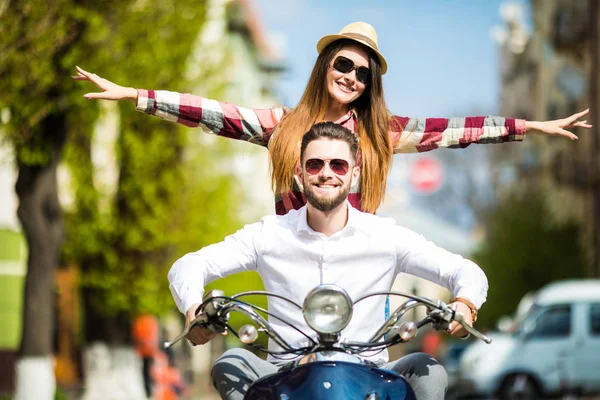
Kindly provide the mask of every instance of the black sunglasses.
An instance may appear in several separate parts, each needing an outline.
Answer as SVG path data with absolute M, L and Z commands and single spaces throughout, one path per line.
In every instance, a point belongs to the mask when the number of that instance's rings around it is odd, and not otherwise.
M 352 60 L 347 58 L 343 56 L 338 56 L 334 61 L 333 68 L 340 72 L 345 74 L 350 72 L 356 70 L 356 79 L 364 84 L 368 84 L 370 77 L 370 69 L 364 66 L 356 66 Z
M 334 159 L 326 160 L 314 158 L 315 159 L 310 159 L 305 162 L 305 168 L 309 175 L 315 175 L 319 173 L 328 162 L 329 168 L 337 175 L 342 176 L 346 175 L 349 169 L 349 164 L 346 160 L 340 159 Z

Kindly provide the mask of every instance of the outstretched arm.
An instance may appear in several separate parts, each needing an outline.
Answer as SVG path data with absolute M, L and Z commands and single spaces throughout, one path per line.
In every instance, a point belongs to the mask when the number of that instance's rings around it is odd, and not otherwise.
M 135 102 L 137 110 L 172 122 L 176 122 L 189 127 L 205 127 L 209 133 L 230 138 L 247 141 L 264 146 L 266 146 L 273 132 L 285 114 L 285 110 L 281 107 L 276 107 L 269 109 L 250 109 L 193 95 L 174 92 L 137 89 L 121 86 L 77 67 L 77 75 L 72 78 L 76 80 L 93 82 L 102 91 L 88 93 L 83 96 L 89 99 L 114 100 L 130 100 Z
M 586 110 L 566 118 L 552 121 L 525 121 L 525 120 L 491 116 L 483 117 L 447 118 L 411 118 L 392 116 L 390 123 L 390 135 L 395 153 L 403 153 L 424 152 L 443 147 L 450 148 L 464 148 L 473 143 L 483 144 L 492 143 L 502 143 L 512 141 L 522 141 L 526 133 L 568 137 L 574 140 L 578 137 L 568 130 L 575 127 L 591 128 L 587 121 L 579 120 L 590 111 Z

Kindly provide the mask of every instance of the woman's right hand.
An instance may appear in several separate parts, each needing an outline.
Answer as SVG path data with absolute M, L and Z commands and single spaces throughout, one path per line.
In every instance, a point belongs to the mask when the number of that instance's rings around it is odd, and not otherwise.
M 77 71 L 77 75 L 71 77 L 75 80 L 84 81 L 90 81 L 103 91 L 101 92 L 94 92 L 85 94 L 84 97 L 88 99 L 117 100 L 130 100 L 137 103 L 137 89 L 130 87 L 123 87 L 96 75 L 97 74 L 90 73 L 76 66 Z

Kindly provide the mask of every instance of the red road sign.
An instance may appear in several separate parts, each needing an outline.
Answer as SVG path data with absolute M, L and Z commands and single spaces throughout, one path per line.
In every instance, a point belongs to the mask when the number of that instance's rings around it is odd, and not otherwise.
M 421 194 L 428 195 L 437 191 L 441 186 L 444 176 L 444 172 L 442 164 L 437 159 L 429 157 L 420 157 L 412 166 L 410 176 L 410 183 L 415 190 Z

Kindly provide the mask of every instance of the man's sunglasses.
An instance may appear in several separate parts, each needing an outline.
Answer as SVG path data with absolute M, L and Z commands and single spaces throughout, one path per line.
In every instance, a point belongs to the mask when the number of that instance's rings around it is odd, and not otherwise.
M 328 163 L 331 170 L 337 175 L 342 176 L 346 175 L 349 169 L 349 164 L 346 160 L 340 159 L 332 159 L 328 160 L 318 159 L 310 159 L 305 162 L 305 168 L 308 174 L 312 175 L 316 175 L 322 170 L 326 163 Z
M 368 67 L 362 66 L 356 66 L 352 60 L 347 58 L 343 56 L 338 56 L 334 61 L 333 68 L 338 71 L 345 74 L 350 72 L 356 69 L 356 79 L 364 84 L 369 84 L 370 75 L 370 71 Z

